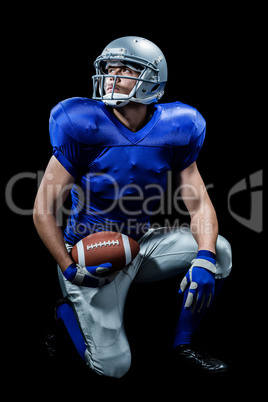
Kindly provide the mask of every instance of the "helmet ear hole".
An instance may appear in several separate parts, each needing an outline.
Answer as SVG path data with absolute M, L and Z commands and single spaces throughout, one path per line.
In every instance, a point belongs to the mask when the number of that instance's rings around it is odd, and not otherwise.
M 152 87 L 154 88 L 151 89 L 151 93 L 153 93 L 157 91 L 159 89 L 160 85 L 158 84 Z

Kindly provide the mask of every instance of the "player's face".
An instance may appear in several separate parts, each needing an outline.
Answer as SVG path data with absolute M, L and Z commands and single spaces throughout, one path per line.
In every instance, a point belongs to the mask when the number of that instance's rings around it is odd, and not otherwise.
M 119 78 L 119 76 L 116 80 L 114 92 L 117 93 L 125 94 L 129 95 L 129 94 L 134 87 L 137 81 L 133 79 L 129 79 Z M 111 75 L 124 75 L 135 78 L 139 77 L 140 73 L 133 70 L 127 67 L 113 67 L 111 65 L 108 69 L 108 74 Z M 114 82 L 114 78 L 112 77 L 108 77 L 105 81 L 105 93 L 108 94 L 112 92 Z

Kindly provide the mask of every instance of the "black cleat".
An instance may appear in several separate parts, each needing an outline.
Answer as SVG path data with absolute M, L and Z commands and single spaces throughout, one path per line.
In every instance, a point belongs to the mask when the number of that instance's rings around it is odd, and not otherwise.
M 227 373 L 229 369 L 227 365 L 223 362 L 215 358 L 210 356 L 206 353 L 191 345 L 185 344 L 187 345 L 181 345 L 177 346 L 174 350 L 176 358 L 181 363 L 183 367 L 188 369 L 200 372 L 200 373 L 216 375 L 222 375 Z
M 56 355 L 56 332 L 52 330 L 51 330 L 44 336 L 43 340 L 46 353 L 49 357 L 54 358 Z

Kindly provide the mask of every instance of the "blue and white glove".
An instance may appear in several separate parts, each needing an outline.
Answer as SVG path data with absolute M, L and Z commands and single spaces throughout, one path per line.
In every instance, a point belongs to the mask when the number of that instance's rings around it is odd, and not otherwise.
M 73 284 L 79 286 L 94 287 L 92 288 L 99 287 L 109 284 L 111 282 L 112 282 L 119 273 L 119 271 L 109 273 L 110 269 L 112 268 L 112 264 L 108 263 L 101 264 L 98 266 L 81 267 L 80 265 L 73 263 L 63 272 L 64 277 Z
M 189 270 L 181 282 L 180 287 L 179 293 L 184 293 L 189 286 L 187 297 L 185 303 L 184 308 L 188 310 L 191 309 L 192 314 L 196 308 L 199 314 L 204 307 L 208 308 L 212 300 L 214 293 L 215 284 L 216 262 L 216 258 L 215 254 L 209 251 L 205 250 L 200 250 L 197 255 L 196 259 L 192 261 L 192 264 Z

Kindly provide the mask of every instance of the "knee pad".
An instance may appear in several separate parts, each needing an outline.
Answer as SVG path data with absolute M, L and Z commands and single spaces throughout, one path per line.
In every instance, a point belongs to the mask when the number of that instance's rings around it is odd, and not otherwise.
M 129 370 L 131 365 L 131 353 L 129 345 L 125 334 L 123 329 L 119 338 L 115 343 L 105 347 L 101 348 L 95 348 L 93 345 L 86 350 L 85 355 L 86 362 L 89 367 L 98 374 L 114 378 L 120 378 L 124 376 Z
M 232 267 L 232 252 L 230 243 L 226 240 L 223 236 L 219 235 L 217 241 L 216 245 L 217 267 L 216 278 L 219 279 L 225 278 L 230 274 Z

